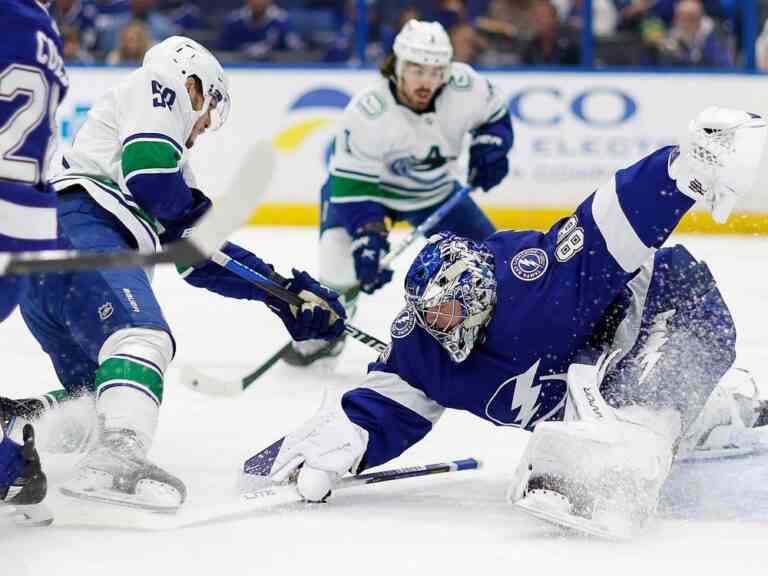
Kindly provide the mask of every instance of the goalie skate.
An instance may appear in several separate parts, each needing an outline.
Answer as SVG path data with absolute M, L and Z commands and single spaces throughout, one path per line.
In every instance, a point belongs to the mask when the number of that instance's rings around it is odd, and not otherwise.
M 580 496 L 574 495 L 572 500 L 563 493 L 561 483 L 551 476 L 533 477 L 529 482 L 524 497 L 513 504 L 515 508 L 538 519 L 562 528 L 582 534 L 610 540 L 628 540 L 633 536 L 636 529 L 625 517 L 596 509 L 596 503 L 586 496 L 586 491 L 575 491 L 584 493 Z
M 62 494 L 69 497 L 157 512 L 176 512 L 186 498 L 186 488 L 182 481 L 149 461 L 145 456 L 144 449 L 134 433 L 128 430 L 111 430 L 103 433 L 102 439 L 97 446 L 92 449 L 78 467 L 77 476 L 59 489 Z
M 338 338 L 329 342 L 324 340 L 308 340 L 300 342 L 293 342 L 283 355 L 283 360 L 290 365 L 300 367 L 305 367 L 313 364 L 319 361 L 324 360 L 327 367 L 332 369 L 336 359 L 341 353 L 345 347 L 346 335 L 343 335 Z

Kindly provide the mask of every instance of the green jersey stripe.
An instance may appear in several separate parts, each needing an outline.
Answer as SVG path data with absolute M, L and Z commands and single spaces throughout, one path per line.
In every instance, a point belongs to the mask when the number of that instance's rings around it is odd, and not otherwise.
M 181 155 L 170 143 L 162 141 L 133 140 L 124 147 L 122 153 L 122 171 L 127 180 L 131 173 L 139 171 L 160 170 L 177 171 Z

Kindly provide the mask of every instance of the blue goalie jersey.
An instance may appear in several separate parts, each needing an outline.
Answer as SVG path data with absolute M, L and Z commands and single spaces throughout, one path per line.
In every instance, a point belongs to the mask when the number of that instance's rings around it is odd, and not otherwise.
M 37 249 L 51 247 L 56 235 L 55 198 L 46 185 L 46 167 L 52 150 L 55 133 L 55 112 L 69 85 L 63 63 L 61 38 L 47 10 L 41 3 L 30 0 L 0 0 L 0 152 L 0 200 L 5 201 L 0 221 L 0 250 Z
M 624 170 L 587 198 L 569 218 L 559 221 L 548 233 L 507 231 L 497 233 L 484 243 L 494 255 L 498 300 L 491 320 L 467 360 L 455 364 L 438 342 L 417 324 L 414 315 L 407 307 L 393 322 L 391 347 L 371 366 L 363 386 L 345 393 L 341 405 L 349 418 L 368 432 L 368 446 L 360 469 L 377 465 L 395 457 L 426 435 L 445 407 L 463 410 L 498 425 L 532 429 L 541 421 L 563 418 L 566 398 L 566 373 L 577 355 L 585 348 L 607 310 L 664 242 L 693 201 L 679 192 L 667 173 L 667 163 L 674 148 L 663 148 Z

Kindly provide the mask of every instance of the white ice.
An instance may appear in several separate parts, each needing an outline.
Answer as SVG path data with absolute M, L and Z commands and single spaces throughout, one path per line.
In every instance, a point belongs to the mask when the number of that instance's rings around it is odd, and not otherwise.
M 616 544 L 565 535 L 514 512 L 504 499 L 507 482 L 524 445 L 527 433 L 515 429 L 496 427 L 466 414 L 449 411 L 427 439 L 390 464 L 394 466 L 476 457 L 484 462 L 483 470 L 357 488 L 337 493 L 328 504 L 260 512 L 176 531 L 154 532 L 132 530 L 56 527 L 29 530 L 0 525 L 0 576 L 68 574 L 79 576 L 253 574 L 415 574 L 419 573 L 534 574 L 749 574 L 762 572 L 768 532 L 768 460 L 743 463 L 747 473 L 704 482 L 690 477 L 691 490 L 707 499 L 708 490 L 732 498 L 731 485 L 747 477 L 742 510 L 766 509 L 750 521 L 728 518 L 728 507 L 715 507 L 700 519 L 660 518 L 647 533 L 632 543 Z M 241 462 L 312 415 L 326 386 L 336 392 L 357 382 L 374 353 L 355 342 L 349 342 L 335 373 L 296 369 L 280 363 L 239 398 L 209 398 L 179 385 L 179 366 L 193 364 L 220 376 L 242 376 L 287 340 L 280 322 L 260 304 L 228 300 L 186 285 L 171 269 L 157 270 L 155 287 L 178 344 L 177 356 L 168 375 L 159 429 L 151 457 L 184 479 L 190 491 L 187 507 L 232 500 Z M 696 255 L 710 263 L 739 328 L 737 364 L 752 369 L 761 381 L 768 383 L 768 329 L 765 312 L 768 302 L 765 267 L 768 238 L 680 237 Z M 0 391 L 5 396 L 31 396 L 56 388 L 55 376 L 46 358 L 17 315 L 1 326 L 0 360 L 4 375 Z M 288 274 L 292 266 L 315 272 L 315 229 L 260 228 L 243 231 L 234 238 Z M 375 297 L 363 296 L 356 324 L 381 338 L 387 338 L 388 324 L 401 305 L 401 285 L 408 254 L 403 256 L 394 282 Z M 75 458 L 42 454 L 50 476 L 50 505 L 55 511 L 62 501 L 56 489 L 71 471 Z

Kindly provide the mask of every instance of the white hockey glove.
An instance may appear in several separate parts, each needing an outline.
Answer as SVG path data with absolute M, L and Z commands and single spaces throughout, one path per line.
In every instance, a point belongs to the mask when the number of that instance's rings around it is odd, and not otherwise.
M 762 117 L 744 111 L 714 107 L 709 107 L 700 113 L 689 125 L 687 134 L 680 143 L 679 156 L 673 154 L 670 158 L 669 175 L 676 181 L 678 189 L 684 194 L 694 199 L 703 201 L 717 222 L 722 223 L 727 220 L 739 196 L 747 194 L 754 183 L 763 154 L 768 126 Z
M 294 432 L 286 436 L 279 453 L 272 466 L 270 478 L 274 483 L 282 483 L 296 479 L 299 491 L 307 501 L 325 501 L 333 487 L 344 474 L 355 471 L 367 447 L 368 435 L 367 431 L 351 422 L 338 404 L 330 407 L 323 406 L 314 417 Z

